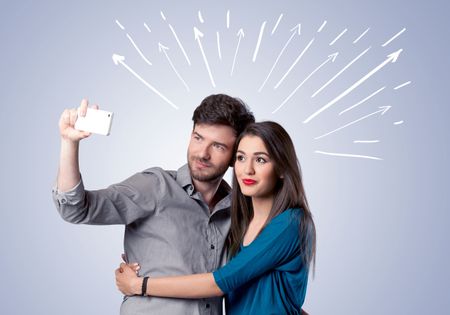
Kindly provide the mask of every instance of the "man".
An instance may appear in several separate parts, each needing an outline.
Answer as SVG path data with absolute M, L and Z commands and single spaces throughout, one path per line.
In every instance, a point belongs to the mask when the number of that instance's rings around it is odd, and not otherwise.
M 76 109 L 64 110 L 59 122 L 61 141 L 60 164 L 57 179 L 57 187 L 53 191 L 53 197 L 57 208 L 64 220 L 79 224 L 126 224 L 124 245 L 126 256 L 130 262 L 140 262 L 140 275 L 150 275 L 155 276 L 212 272 L 225 261 L 224 243 L 230 226 L 230 187 L 222 178 L 233 158 L 235 141 L 237 137 L 249 123 L 254 122 L 254 116 L 241 100 L 222 94 L 207 96 L 192 114 L 194 125 L 187 153 L 188 163 L 175 171 L 167 171 L 160 168 L 150 168 L 106 189 L 91 191 L 85 190 L 80 175 L 78 159 L 79 142 L 90 134 L 73 129 L 78 114 Z M 221 298 L 194 300 L 152 298 L 137 296 L 125 297 L 121 310 L 121 315 L 158 314 L 221 314 L 222 308 Z M 84 99 L 79 108 L 80 115 L 84 117 L 88 104 Z

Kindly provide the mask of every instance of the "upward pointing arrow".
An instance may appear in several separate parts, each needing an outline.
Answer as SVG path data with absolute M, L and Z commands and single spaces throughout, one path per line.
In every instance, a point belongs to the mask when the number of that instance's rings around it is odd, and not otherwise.
M 132 69 L 124 62 L 125 58 L 126 57 L 117 54 L 113 54 L 112 58 L 115 65 L 119 65 L 120 64 L 123 66 L 130 72 L 139 80 L 151 90 L 155 93 L 174 108 L 179 110 L 179 107 L 177 106 L 156 89 L 150 84 L 143 79 Z
M 272 113 L 273 114 L 279 110 L 283 106 L 287 103 L 289 99 L 293 96 L 302 85 L 313 75 L 321 68 L 326 64 L 331 61 L 333 63 L 338 55 L 338 52 L 336 52 L 328 56 L 326 60 L 310 73 L 294 90 Z
M 303 123 L 307 123 L 310 121 L 322 112 L 330 107 L 336 103 L 355 89 L 364 82 L 381 69 L 389 63 L 393 63 L 396 62 L 399 56 L 403 49 L 399 49 L 399 50 L 395 52 L 388 55 L 386 60 L 379 65 L 373 69 L 363 77 L 360 79 L 334 99 L 325 105 L 306 119 Z
M 243 30 L 242 28 L 238 31 L 237 35 L 239 39 L 238 40 L 238 41 L 234 57 L 232 66 L 230 75 L 232 76 L 233 74 L 235 64 L 239 48 L 241 40 L 245 35 Z
M 296 26 L 291 29 L 292 34 L 280 52 L 278 56 L 269 73 L 264 81 L 260 87 L 258 91 L 260 93 L 268 80 L 270 76 L 277 64 L 280 58 L 284 52 L 287 47 L 295 36 L 296 35 L 298 35 L 298 37 L 301 33 L 301 24 L 297 24 Z
M 167 52 L 170 49 L 160 43 L 158 43 L 158 48 L 159 52 L 163 52 L 166 57 L 172 69 L 183 84 L 189 93 L 190 90 L 188 86 L 184 80 L 178 72 L 172 62 Z
M 194 35 L 195 39 L 198 43 L 202 56 L 210 78 L 212 86 L 214 87 L 216 86 L 210 69 L 208 61 L 204 52 L 203 47 L 201 42 L 201 38 L 204 37 L 204 34 L 195 27 L 194 28 Z
M 314 139 L 316 140 L 324 137 L 343 129 L 347 127 L 365 119 L 369 117 L 378 114 L 383 115 L 392 107 L 390 106 L 382 106 L 381 105 L 380 110 L 377 111 L 367 115 L 349 123 L 334 130 L 322 135 L 315 138 Z

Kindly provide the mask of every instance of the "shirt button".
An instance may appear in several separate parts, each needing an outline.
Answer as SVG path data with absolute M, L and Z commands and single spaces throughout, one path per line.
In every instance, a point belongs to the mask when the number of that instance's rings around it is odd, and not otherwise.
M 68 201 L 64 198 L 63 198 L 60 200 L 61 204 L 66 204 L 67 202 Z
M 214 248 L 215 250 L 215 248 L 214 244 L 211 244 L 210 248 L 213 250 Z
M 206 305 L 206 308 L 210 308 L 210 304 L 208 302 Z

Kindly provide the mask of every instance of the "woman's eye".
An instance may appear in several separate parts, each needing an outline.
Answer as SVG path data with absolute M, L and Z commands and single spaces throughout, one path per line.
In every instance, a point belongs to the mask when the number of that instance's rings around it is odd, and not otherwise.
M 237 161 L 244 161 L 245 159 L 246 158 L 242 155 L 237 155 L 236 158 Z
M 256 160 L 257 163 L 259 163 L 263 164 L 267 162 L 264 158 L 260 157 L 257 157 Z

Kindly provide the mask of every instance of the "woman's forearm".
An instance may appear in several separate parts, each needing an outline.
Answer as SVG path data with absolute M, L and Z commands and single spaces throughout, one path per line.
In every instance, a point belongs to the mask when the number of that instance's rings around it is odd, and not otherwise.
M 183 276 L 179 276 L 155 278 L 151 277 L 148 279 L 147 286 L 147 295 L 162 297 L 185 298 L 201 298 L 221 296 L 224 294 L 217 285 L 215 281 L 212 273 L 205 273 L 203 274 L 198 274 Z

